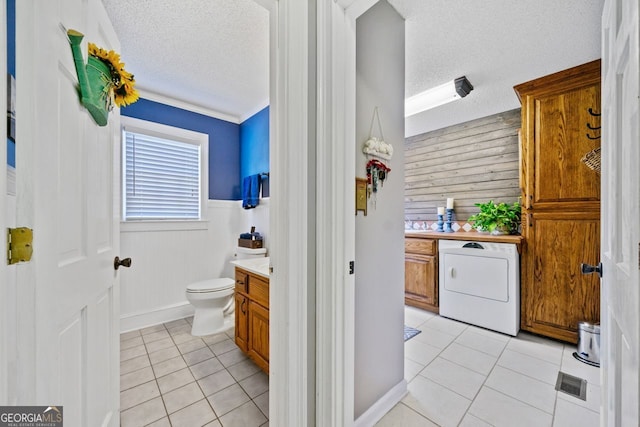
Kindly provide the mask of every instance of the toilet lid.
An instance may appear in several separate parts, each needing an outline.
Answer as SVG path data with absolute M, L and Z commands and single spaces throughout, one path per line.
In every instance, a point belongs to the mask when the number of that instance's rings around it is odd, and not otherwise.
M 225 290 L 233 287 L 235 283 L 234 279 L 228 278 L 218 278 L 216 279 L 211 279 L 198 282 L 188 285 L 187 290 L 189 292 L 212 292 L 216 291 Z

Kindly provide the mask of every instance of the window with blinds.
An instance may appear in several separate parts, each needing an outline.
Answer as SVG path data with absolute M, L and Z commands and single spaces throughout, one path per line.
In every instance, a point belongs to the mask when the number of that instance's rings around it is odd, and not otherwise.
M 196 220 L 201 218 L 202 182 L 202 151 L 200 142 L 176 140 L 170 136 L 166 137 L 131 130 L 125 127 L 123 134 L 123 212 L 125 220 L 160 220 L 169 219 L 180 220 L 185 219 Z

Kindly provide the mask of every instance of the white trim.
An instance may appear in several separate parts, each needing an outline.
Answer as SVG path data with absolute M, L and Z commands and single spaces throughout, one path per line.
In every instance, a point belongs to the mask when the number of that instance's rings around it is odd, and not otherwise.
M 221 112 L 203 106 L 197 105 L 178 99 L 157 93 L 141 87 L 137 87 L 141 98 L 178 108 L 188 111 L 208 116 L 214 118 L 237 124 L 241 122 L 240 118 L 234 115 Z
M 375 425 L 379 421 L 398 403 L 407 395 L 407 381 L 404 379 L 396 385 L 377 401 L 365 412 L 355 420 L 354 427 L 366 427 Z
M 121 233 L 154 231 L 180 231 L 207 230 L 209 227 L 209 220 L 155 220 L 151 221 L 147 220 L 132 220 L 128 221 L 120 221 L 120 229 Z
M 120 333 L 124 333 L 129 331 L 136 330 L 155 325 L 191 316 L 194 314 L 194 309 L 192 305 L 186 302 L 171 305 L 150 311 L 126 315 L 120 318 Z
M 8 195 L 16 195 L 16 170 L 13 166 L 7 165 L 7 187 L 6 185 Z M 4 161 L 6 162 L 6 156 Z
M 274 237 L 270 243 L 271 261 L 274 269 L 270 281 L 270 393 L 269 406 L 270 424 L 277 426 L 301 426 L 314 425 L 315 385 L 315 331 L 313 327 L 315 296 L 310 289 L 314 288 L 315 247 L 314 212 L 311 208 L 316 177 L 307 169 L 315 163 L 310 160 L 310 147 L 315 146 L 309 131 L 311 119 L 309 97 L 314 92 L 315 82 L 309 82 L 310 49 L 314 48 L 309 39 L 309 2 L 297 0 L 279 0 L 271 13 L 270 52 L 270 97 L 271 101 L 270 138 L 271 184 L 270 232 Z
M 207 208 L 228 208 L 237 206 L 241 207 L 242 201 L 240 200 L 225 200 L 213 199 L 209 199 L 207 202 Z M 259 200 L 262 204 L 263 200 L 263 199 Z

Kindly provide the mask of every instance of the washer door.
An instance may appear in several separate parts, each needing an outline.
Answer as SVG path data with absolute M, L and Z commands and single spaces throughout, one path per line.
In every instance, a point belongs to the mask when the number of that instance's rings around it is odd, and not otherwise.
M 502 257 L 495 257 L 482 251 L 472 250 L 473 254 L 441 253 L 440 262 L 444 264 L 443 284 L 446 291 L 454 292 L 503 302 L 509 301 L 509 288 L 508 283 L 509 271 L 508 260 Z

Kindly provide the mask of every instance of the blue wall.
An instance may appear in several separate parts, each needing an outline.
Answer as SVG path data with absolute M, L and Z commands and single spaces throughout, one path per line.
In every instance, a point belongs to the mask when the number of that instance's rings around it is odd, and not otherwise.
M 120 110 L 122 115 L 204 133 L 209 135 L 209 199 L 230 200 L 237 200 L 241 199 L 240 190 L 240 125 L 145 99 L 141 99 L 137 102 Z
M 15 0 L 7 0 L 7 72 L 15 77 Z M 15 142 L 14 142 L 7 138 L 7 163 L 15 168 Z
M 269 106 L 265 108 L 240 124 L 240 175 L 241 181 L 244 177 L 256 174 L 269 172 Z M 269 190 L 268 179 L 263 176 L 263 197 L 269 197 Z

